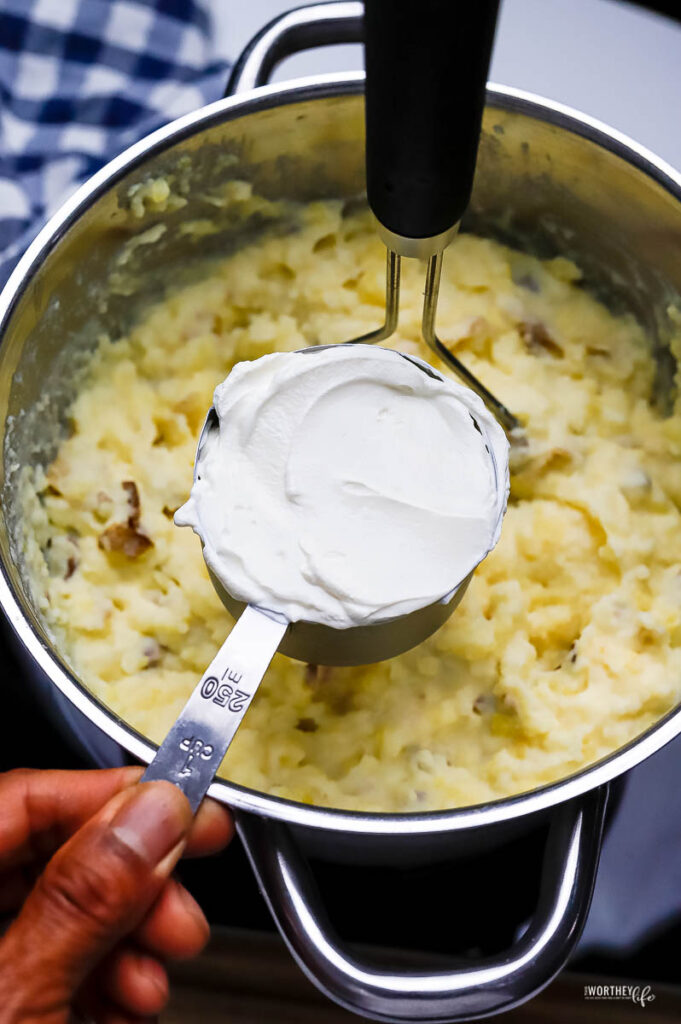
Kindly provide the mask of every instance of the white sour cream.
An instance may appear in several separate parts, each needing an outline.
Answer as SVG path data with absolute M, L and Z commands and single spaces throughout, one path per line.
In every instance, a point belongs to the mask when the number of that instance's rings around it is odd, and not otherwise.
M 342 345 L 295 353 L 276 353 L 236 365 L 215 392 L 214 405 L 220 425 L 205 436 L 189 501 L 175 514 L 177 525 L 191 525 L 203 542 L 206 562 L 228 592 L 241 601 L 284 614 L 289 621 L 307 620 L 342 628 L 394 618 L 439 600 L 445 600 L 497 543 L 508 496 L 508 443 L 502 429 L 473 392 L 449 379 L 440 379 L 427 364 L 394 351 L 366 345 Z

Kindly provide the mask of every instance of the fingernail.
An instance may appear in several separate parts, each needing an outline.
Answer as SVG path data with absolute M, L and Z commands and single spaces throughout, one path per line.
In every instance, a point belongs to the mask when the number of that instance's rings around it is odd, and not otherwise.
M 145 861 L 155 865 L 178 844 L 188 831 L 192 820 L 189 804 L 181 793 L 170 784 L 163 782 L 141 783 L 133 789 L 130 797 L 118 811 L 111 822 L 111 828 L 118 840 L 137 852 Z

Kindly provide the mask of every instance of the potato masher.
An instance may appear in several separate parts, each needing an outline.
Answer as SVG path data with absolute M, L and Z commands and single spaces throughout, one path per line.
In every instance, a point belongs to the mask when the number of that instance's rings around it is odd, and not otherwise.
M 469 371 L 436 336 L 435 323 L 444 249 L 454 239 L 471 195 L 490 58 L 499 0 L 420 0 L 416 6 L 411 0 L 365 0 L 366 120 L 366 166 L 368 203 L 376 218 L 379 234 L 387 246 L 385 324 L 356 340 L 365 343 L 384 341 L 394 333 L 398 325 L 401 257 L 427 259 L 422 325 L 424 342 L 480 397 L 509 434 L 520 426 L 518 418 Z

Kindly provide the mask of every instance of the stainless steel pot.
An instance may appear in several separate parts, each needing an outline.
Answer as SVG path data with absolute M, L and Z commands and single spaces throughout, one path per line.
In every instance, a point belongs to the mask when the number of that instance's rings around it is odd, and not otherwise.
M 177 283 L 200 273 L 202 258 L 227 252 L 277 221 L 272 212 L 242 222 L 230 212 L 217 233 L 194 241 L 179 229 L 188 218 L 208 216 L 201 195 L 230 178 L 248 178 L 261 196 L 300 199 L 360 196 L 364 187 L 362 75 L 321 76 L 259 89 L 282 56 L 308 46 L 357 40 L 361 33 L 362 4 L 351 2 L 310 7 L 284 16 L 261 33 L 240 61 L 231 80 L 234 95 L 177 120 L 127 150 L 85 184 L 42 231 L 18 265 L 0 298 L 0 418 L 3 434 L 0 598 L 38 697 L 100 765 L 131 757 L 149 763 L 155 748 L 89 693 L 57 651 L 32 597 L 17 539 L 21 516 L 16 471 L 23 463 L 49 459 L 58 443 L 64 411 L 77 386 L 78 370 L 100 330 L 116 335 L 171 281 Z M 515 798 L 449 812 L 414 815 L 359 814 L 304 806 L 217 780 L 210 795 L 234 807 L 239 831 L 274 917 L 295 958 L 314 982 L 340 1004 L 381 1021 L 461 1021 L 498 1012 L 531 997 L 555 975 L 572 951 L 587 915 L 596 872 L 608 782 L 648 757 L 681 731 L 681 711 L 676 710 L 622 750 L 565 780 Z M 614 307 L 630 309 L 645 323 L 660 366 L 660 383 L 670 376 L 668 307 L 681 289 L 681 177 L 652 154 L 590 118 L 513 89 L 490 87 L 469 225 L 540 252 L 563 252 L 578 259 L 590 285 Z M 505 955 L 444 970 L 393 971 L 359 961 L 338 939 L 327 919 L 306 863 L 305 852 L 362 862 L 422 863 L 488 848 L 543 821 L 550 822 L 540 897 L 531 926 Z M 160 175 L 171 175 L 188 202 L 183 210 L 149 213 L 138 221 L 130 211 L 130 187 Z

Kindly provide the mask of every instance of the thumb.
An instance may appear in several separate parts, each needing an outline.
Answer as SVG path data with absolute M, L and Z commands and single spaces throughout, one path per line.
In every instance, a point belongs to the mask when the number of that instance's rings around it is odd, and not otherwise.
M 181 855 L 193 819 L 190 806 L 183 794 L 169 782 L 153 782 L 132 787 L 117 795 L 52 856 L 2 943 L 2 957 L 12 968 L 13 991 L 18 1007 L 29 1006 L 35 1019 L 60 1020 L 86 975 L 111 947 L 142 920 Z

